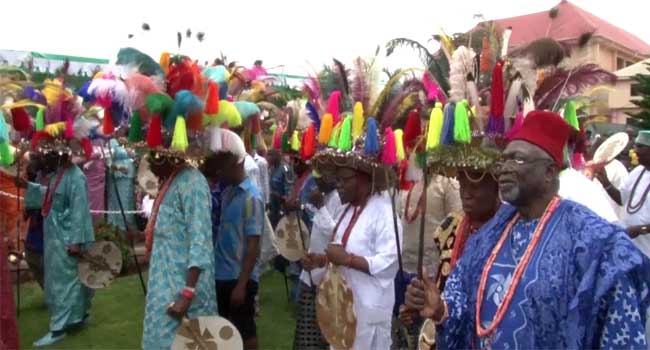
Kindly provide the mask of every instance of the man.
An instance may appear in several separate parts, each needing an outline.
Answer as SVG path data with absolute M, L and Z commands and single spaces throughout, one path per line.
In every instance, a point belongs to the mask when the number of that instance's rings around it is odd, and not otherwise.
M 108 211 L 112 212 L 107 215 L 107 222 L 123 230 L 136 227 L 135 216 L 133 213 L 128 213 L 135 210 L 135 170 L 134 163 L 124 147 L 121 147 L 115 139 L 111 139 L 109 146 L 111 150 L 110 156 L 107 160 L 107 166 L 109 173 L 107 173 L 107 203 Z M 128 227 L 125 227 L 124 219 L 119 211 L 122 207 L 126 213 L 125 215 Z
M 621 161 L 615 158 L 604 166 L 604 170 L 608 181 L 619 191 L 629 175 L 628 171 Z M 623 218 L 624 214 L 624 210 L 623 206 L 616 203 L 608 194 L 607 199 L 610 205 L 614 210 L 619 220 Z M 607 139 L 604 137 L 599 137 L 593 145 L 591 149 L 589 161 L 593 159 L 593 155 L 601 144 Z M 597 177 L 592 180 L 604 188 L 605 186 L 598 180 Z M 617 157 L 621 157 L 620 153 Z
M 610 182 L 606 172 L 602 170 L 597 176 L 614 201 L 625 207 L 621 222 L 627 230 L 629 235 L 640 249 L 648 256 L 650 256 L 650 218 L 650 204 L 648 204 L 647 196 L 650 191 L 650 176 L 644 175 L 650 166 L 650 131 L 646 130 L 641 130 L 635 141 L 635 148 L 638 158 L 639 164 L 630 174 L 627 179 L 623 184 L 620 191 Z
M 152 213 L 145 231 L 147 253 L 151 255 L 142 344 L 143 349 L 169 349 L 174 339 L 176 331 L 183 317 L 194 318 L 201 316 L 214 316 L 217 312 L 214 281 L 214 250 L 212 242 L 210 211 L 210 191 L 206 180 L 198 170 L 188 165 L 186 161 L 177 157 L 163 154 L 151 154 L 150 161 L 151 171 L 162 181 L 162 185 L 152 209 Z
M 78 275 L 78 260 L 88 244 L 94 242 L 94 235 L 89 207 L 88 190 L 86 179 L 81 170 L 72 163 L 70 154 L 52 150 L 45 154 L 43 160 L 43 172 L 50 176 L 47 187 L 17 178 L 16 185 L 27 189 L 25 196 L 25 206 L 27 210 L 40 208 L 44 219 L 44 283 L 45 301 L 50 313 L 49 332 L 34 343 L 34 346 L 45 346 L 53 344 L 63 339 L 67 331 L 72 327 L 85 324 L 88 319 L 93 291 L 80 283 Z
M 284 162 L 281 152 L 277 149 L 269 150 L 268 159 L 271 173 L 270 184 L 270 219 L 274 230 L 283 215 L 283 208 L 290 194 L 294 180 L 294 176 L 289 168 Z
M 42 289 L 44 288 L 44 282 L 43 243 L 43 218 L 40 209 L 25 210 L 25 216 L 30 219 L 25 244 L 25 259 L 28 264 L 33 277 Z M 39 183 L 38 179 L 38 175 L 42 166 L 41 161 L 39 156 L 33 155 L 32 156 L 26 170 L 28 182 Z
M 300 276 L 301 285 L 300 290 L 300 296 L 293 349 L 328 349 L 329 347 L 321 332 L 316 319 L 315 301 L 316 290 L 326 270 L 321 267 L 315 267 L 324 265 L 321 260 L 325 258 L 325 250 L 331 238 L 332 232 L 336 224 L 335 219 L 340 212 L 342 207 L 336 188 L 336 179 L 334 169 L 325 168 L 319 173 L 314 169 L 314 178 L 318 188 L 312 191 L 309 197 L 308 210 L 314 211 L 309 243 L 309 253 L 302 263 L 304 269 Z
M 253 152 L 252 156 L 257 165 L 259 169 L 260 175 L 259 185 L 262 192 L 265 204 L 268 204 L 270 200 L 270 193 L 269 164 L 265 157 L 267 151 L 263 148 L 259 147 L 256 152 Z
M 261 192 L 246 174 L 244 166 L 245 151 L 242 140 L 228 129 L 221 132 L 228 135 L 230 142 L 224 142 L 224 149 L 215 151 L 206 158 L 205 171 L 226 187 L 222 194 L 222 202 L 220 226 L 215 248 L 215 257 L 217 269 L 215 276 L 219 314 L 233 323 L 243 338 L 245 349 L 257 349 L 258 345 L 255 320 L 255 298 L 257 294 L 259 282 L 259 267 L 257 263 L 260 252 L 260 238 L 264 228 L 264 205 Z
M 495 217 L 468 240 L 463 254 L 446 283 L 442 296 L 427 276 L 412 283 L 407 292 L 407 304 L 438 324 L 438 340 L 450 348 L 571 348 L 645 348 L 644 324 L 650 300 L 648 286 L 650 278 L 650 261 L 637 250 L 618 226 L 612 225 L 577 203 L 557 198 L 559 170 L 563 164 L 562 155 L 569 133 L 569 126 L 555 112 L 533 111 L 527 116 L 521 129 L 506 148 L 499 169 L 499 194 L 508 203 L 501 206 Z
M 338 267 L 353 293 L 356 320 L 356 335 L 352 349 L 389 349 L 391 342 L 391 322 L 393 306 L 395 298 L 394 285 L 394 278 L 398 269 L 396 244 L 391 205 L 388 197 L 379 192 L 373 193 L 373 180 L 367 171 L 372 167 L 353 168 L 354 164 L 352 160 L 345 162 L 349 166 L 337 167 L 336 172 L 338 193 L 342 203 L 347 203 L 338 219 L 329 245 L 325 252 L 327 259 L 312 255 L 311 260 L 320 262 L 315 267 L 325 267 L 326 260 Z M 329 161 L 332 166 L 336 161 Z

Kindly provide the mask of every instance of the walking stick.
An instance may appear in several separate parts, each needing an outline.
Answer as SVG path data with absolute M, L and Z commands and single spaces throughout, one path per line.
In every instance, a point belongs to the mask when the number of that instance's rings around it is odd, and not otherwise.
M 129 228 L 128 223 L 118 189 L 114 172 L 109 168 L 109 172 L 112 181 L 116 197 L 120 211 L 125 227 L 128 233 Z M 144 295 L 146 296 L 147 292 L 146 286 L 142 275 L 142 271 L 135 252 L 135 248 L 134 244 L 132 240 L 128 240 L 129 242 L 136 268 L 138 272 L 139 278 Z M 112 162 L 113 160 L 113 154 L 110 145 L 108 145 L 108 149 Z M 102 150 L 102 155 L 104 155 L 103 147 Z M 121 245 L 121 241 L 119 244 Z
M 303 250 L 307 255 L 308 253 L 308 249 L 305 243 L 305 236 L 302 228 L 300 216 L 298 214 L 299 210 L 297 210 L 293 213 L 295 213 L 299 230 L 299 232 L 301 239 L 301 243 Z M 310 285 L 313 291 L 314 287 L 315 288 L 312 277 L 311 271 L 307 271 L 309 276 L 310 281 Z
M 404 284 L 403 267 L 401 247 L 399 236 L 398 227 L 397 215 L 395 205 L 395 197 L 398 189 L 394 189 L 391 198 L 391 205 L 393 213 L 393 222 L 395 238 L 396 242 L 398 262 L 398 275 L 399 273 L 401 283 Z
M 426 195 L 428 186 L 428 170 L 425 162 L 423 169 L 423 188 L 424 198 L 421 213 L 419 229 L 418 257 L 417 266 L 418 271 L 417 271 L 419 279 L 423 281 L 423 272 L 422 274 L 423 266 L 424 242 L 425 220 L 426 213 L 427 201 Z

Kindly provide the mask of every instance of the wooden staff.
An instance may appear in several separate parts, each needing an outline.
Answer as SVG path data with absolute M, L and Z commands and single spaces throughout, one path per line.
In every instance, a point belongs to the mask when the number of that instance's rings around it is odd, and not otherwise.
M 422 274 L 423 266 L 424 242 L 425 221 L 427 204 L 427 200 L 426 196 L 428 185 L 428 171 L 426 163 L 423 168 L 423 189 L 422 189 L 424 196 L 421 212 L 419 231 L 418 259 L 417 263 L 418 275 L 419 279 L 423 281 L 423 272 Z
M 294 211 L 296 218 L 300 236 L 301 240 L 301 244 L 304 252 L 306 253 L 304 254 L 308 254 L 308 249 L 305 242 L 305 236 L 303 233 L 300 216 L 298 214 L 300 210 L 295 210 L 297 211 Z M 312 276 L 311 271 L 307 271 L 309 276 L 310 281 L 310 285 L 312 289 L 312 291 L 315 287 L 314 285 Z
M 401 283 L 404 284 L 403 265 L 401 247 L 399 236 L 398 227 L 397 214 L 395 204 L 395 197 L 397 192 L 399 191 L 395 188 L 391 197 L 391 204 L 393 215 L 393 224 L 397 250 L 398 264 L 398 273 Z

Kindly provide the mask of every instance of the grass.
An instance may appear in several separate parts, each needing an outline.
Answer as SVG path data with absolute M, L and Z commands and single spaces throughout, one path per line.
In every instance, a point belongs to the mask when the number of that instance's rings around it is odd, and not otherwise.
M 116 280 L 108 289 L 97 291 L 93 300 L 90 323 L 85 328 L 69 333 L 65 340 L 47 349 L 140 349 L 145 300 L 142 295 L 139 279 L 136 274 Z M 272 350 L 291 349 L 295 327 L 294 306 L 288 304 L 282 275 L 276 272 L 270 272 L 262 277 L 260 288 L 260 315 L 257 325 L 260 348 Z M 20 340 L 23 349 L 32 349 L 31 344 L 48 331 L 49 315 L 43 301 L 43 294 L 36 282 L 21 285 L 21 311 L 19 319 Z

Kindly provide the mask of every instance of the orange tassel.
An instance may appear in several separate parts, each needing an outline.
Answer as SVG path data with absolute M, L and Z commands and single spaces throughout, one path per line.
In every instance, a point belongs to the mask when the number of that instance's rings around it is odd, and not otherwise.
M 200 110 L 190 114 L 189 115 L 187 119 L 187 127 L 189 130 L 196 131 L 201 131 L 203 128 L 203 114 Z
M 308 128 L 303 135 L 302 140 L 302 144 L 300 152 L 301 154 L 301 158 L 306 161 L 313 157 L 316 151 L 316 141 L 315 128 L 313 124 L 308 127 Z
M 159 63 L 161 66 L 165 74 L 168 74 L 169 70 L 170 62 L 170 57 L 169 53 L 165 52 L 163 52 L 160 57 Z
M 205 106 L 205 114 L 214 115 L 218 114 L 219 110 L 219 85 L 215 82 L 210 81 L 208 84 L 208 93 Z

